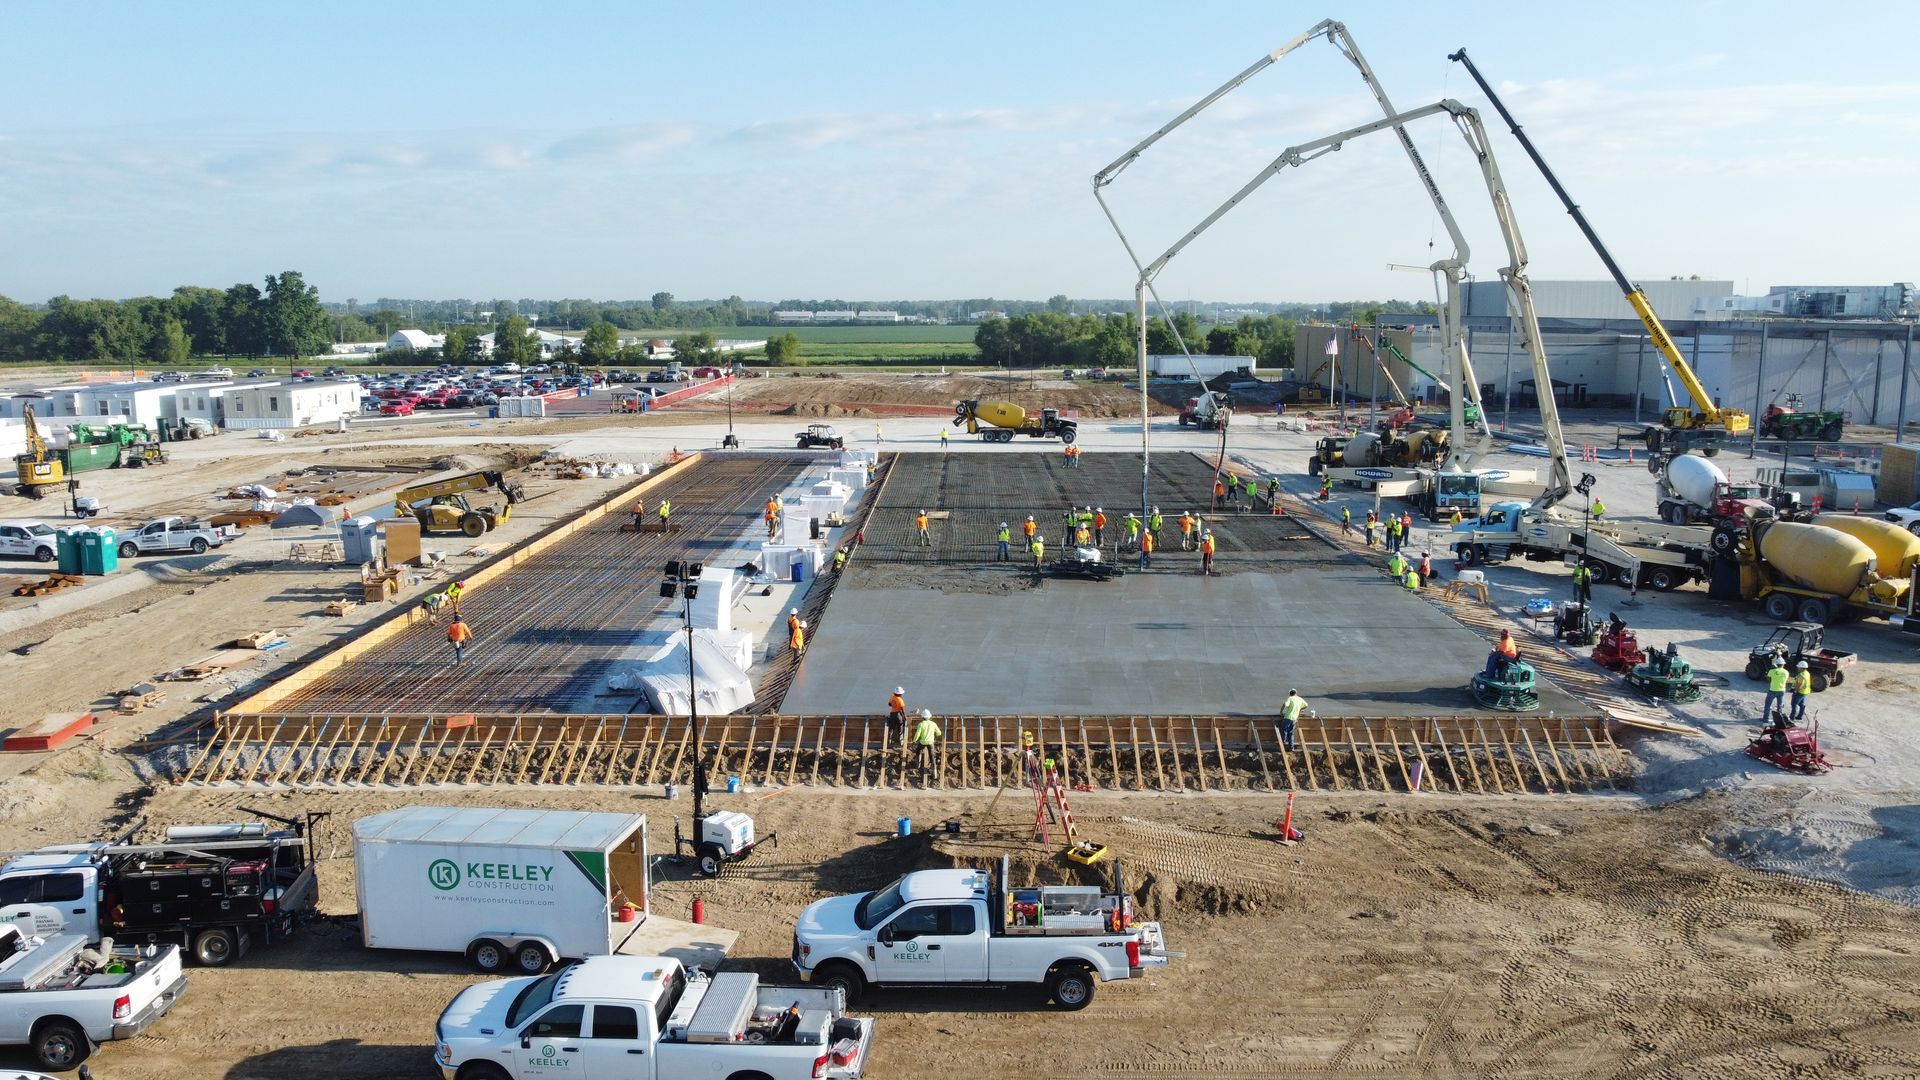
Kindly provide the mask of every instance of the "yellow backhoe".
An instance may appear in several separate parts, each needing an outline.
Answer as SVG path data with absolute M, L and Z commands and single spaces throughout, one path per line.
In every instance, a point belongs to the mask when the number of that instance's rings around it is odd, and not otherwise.
M 66 484 L 65 460 L 60 453 L 51 449 L 39 432 L 34 411 L 31 406 L 25 406 L 22 411 L 27 448 L 27 452 L 15 457 L 19 483 L 18 494 L 35 499 L 42 498 L 48 489 Z
M 396 513 L 411 516 L 418 520 L 424 534 L 459 533 L 475 539 L 510 519 L 511 506 L 524 495 L 518 484 L 507 481 L 500 471 L 481 471 L 402 489 L 396 495 Z M 463 493 L 488 489 L 499 489 L 506 502 L 498 506 L 472 506 Z

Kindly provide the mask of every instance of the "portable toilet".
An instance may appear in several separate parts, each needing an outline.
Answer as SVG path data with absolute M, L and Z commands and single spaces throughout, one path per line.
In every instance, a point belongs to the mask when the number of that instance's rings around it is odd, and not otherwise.
M 117 571 L 118 566 L 118 547 L 115 531 L 109 526 L 80 531 L 79 542 L 83 574 L 103 575 Z
M 87 531 L 83 528 L 59 529 L 56 535 L 56 552 L 59 573 L 78 575 L 84 573 L 79 536 Z
M 384 550 L 384 540 L 380 530 L 380 521 L 370 516 L 362 516 L 340 523 L 343 557 L 349 565 L 362 565 L 379 562 Z

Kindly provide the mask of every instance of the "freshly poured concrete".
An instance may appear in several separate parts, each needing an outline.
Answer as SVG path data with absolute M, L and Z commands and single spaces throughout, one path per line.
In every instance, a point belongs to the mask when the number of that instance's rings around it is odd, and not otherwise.
M 781 712 L 806 715 L 878 714 L 895 684 L 905 686 L 909 705 L 942 714 L 1257 715 L 1277 713 L 1289 687 L 1297 687 L 1321 716 L 1426 716 L 1483 714 L 1464 687 L 1485 662 L 1488 644 L 1428 603 L 1355 560 L 1338 559 L 1296 571 L 1242 573 L 1207 579 L 1180 570 L 1137 572 L 1110 583 L 1050 580 L 1035 590 L 1011 594 L 900 588 L 862 589 L 858 561 L 834 593 L 825 627 L 809 648 Z M 1586 713 L 1580 702 L 1542 682 L 1542 712 Z

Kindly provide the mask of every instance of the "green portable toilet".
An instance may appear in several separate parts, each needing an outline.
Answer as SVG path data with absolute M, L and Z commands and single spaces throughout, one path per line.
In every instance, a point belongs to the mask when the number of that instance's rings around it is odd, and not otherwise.
M 56 536 L 56 551 L 58 568 L 61 573 L 77 575 L 84 573 L 80 536 L 88 531 L 82 528 L 60 529 Z
M 102 575 L 116 571 L 118 566 L 117 538 L 113 529 L 109 527 L 100 527 L 84 531 L 80 538 L 83 572 L 87 574 Z

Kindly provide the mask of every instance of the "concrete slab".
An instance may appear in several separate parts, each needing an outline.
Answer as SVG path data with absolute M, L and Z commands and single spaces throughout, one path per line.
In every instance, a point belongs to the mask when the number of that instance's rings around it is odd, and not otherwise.
M 879 714 L 893 685 L 904 685 L 910 705 L 943 714 L 1256 715 L 1276 713 L 1289 687 L 1298 687 L 1321 716 L 1497 715 L 1477 708 L 1465 688 L 1469 675 L 1482 667 L 1489 647 L 1475 634 L 1359 561 L 1343 558 L 1306 569 L 1205 578 L 1178 572 L 1136 574 L 1108 583 L 1051 580 L 1017 596 L 907 588 L 862 588 L 857 570 L 835 590 L 828 629 L 810 647 L 781 711 L 800 715 Z M 1542 685 L 1542 711 L 1579 712 L 1584 707 L 1562 691 Z

